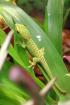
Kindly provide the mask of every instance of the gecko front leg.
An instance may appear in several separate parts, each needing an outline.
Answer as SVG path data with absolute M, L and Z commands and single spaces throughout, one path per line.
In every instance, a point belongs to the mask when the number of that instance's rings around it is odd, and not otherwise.
M 17 40 L 16 45 L 18 45 L 25 49 L 26 48 L 26 44 L 24 42 L 18 41 Z

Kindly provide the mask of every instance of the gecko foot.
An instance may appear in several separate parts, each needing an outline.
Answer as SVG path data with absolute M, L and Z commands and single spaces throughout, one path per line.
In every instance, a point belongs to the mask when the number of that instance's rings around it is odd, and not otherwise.
M 26 45 L 22 42 L 18 41 L 15 43 L 25 49 L 26 47 Z
M 27 66 L 30 68 L 35 66 L 40 60 L 40 59 L 35 57 L 34 56 L 33 61 L 29 60 L 30 66 Z

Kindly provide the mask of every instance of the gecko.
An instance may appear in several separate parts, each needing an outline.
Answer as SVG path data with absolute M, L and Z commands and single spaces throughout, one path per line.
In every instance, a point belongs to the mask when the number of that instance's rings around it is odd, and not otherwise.
M 15 29 L 18 33 L 19 31 L 19 33 L 23 39 L 23 41 L 25 44 L 26 48 L 33 58 L 33 61 L 31 66 L 35 65 L 36 63 L 41 65 L 44 70 L 47 74 L 50 80 L 51 78 L 52 80 L 53 76 L 48 65 L 46 60 L 44 56 L 44 48 L 39 49 L 35 42 L 33 40 L 31 36 L 29 31 L 25 25 L 21 24 L 15 24 Z M 57 85 L 59 84 L 55 83 L 56 88 L 62 93 L 66 93 L 66 91 L 61 89 L 60 86 Z

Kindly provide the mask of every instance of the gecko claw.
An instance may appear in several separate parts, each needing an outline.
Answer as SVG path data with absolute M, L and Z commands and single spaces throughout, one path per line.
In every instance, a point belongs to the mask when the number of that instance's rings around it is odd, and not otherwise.
M 18 45 L 25 49 L 26 47 L 27 46 L 23 43 L 19 41 L 18 42 L 17 40 L 16 45 Z
M 34 56 L 33 61 L 29 60 L 30 66 L 27 66 L 30 68 L 35 66 L 40 60 L 40 59 L 35 57 Z
M 31 68 L 35 66 L 36 64 L 36 63 L 30 60 L 29 59 L 30 66 L 29 64 L 28 68 Z

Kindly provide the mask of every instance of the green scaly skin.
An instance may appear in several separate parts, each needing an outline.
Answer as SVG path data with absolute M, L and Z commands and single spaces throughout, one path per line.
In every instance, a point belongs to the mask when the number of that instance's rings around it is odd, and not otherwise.
M 23 39 L 23 40 L 25 43 L 27 49 L 32 56 L 33 57 L 37 58 L 37 61 L 36 62 L 41 64 L 41 65 L 45 71 L 48 75 L 48 76 L 51 80 L 53 77 L 53 76 L 48 66 L 48 65 L 44 56 L 44 49 L 43 48 L 41 49 L 40 50 L 32 39 L 30 33 L 26 27 L 27 26 L 25 26 L 21 24 L 15 24 L 16 29 L 20 34 Z M 63 90 L 55 83 L 56 88 L 62 93 L 63 93 L 63 94 L 67 92 Z

